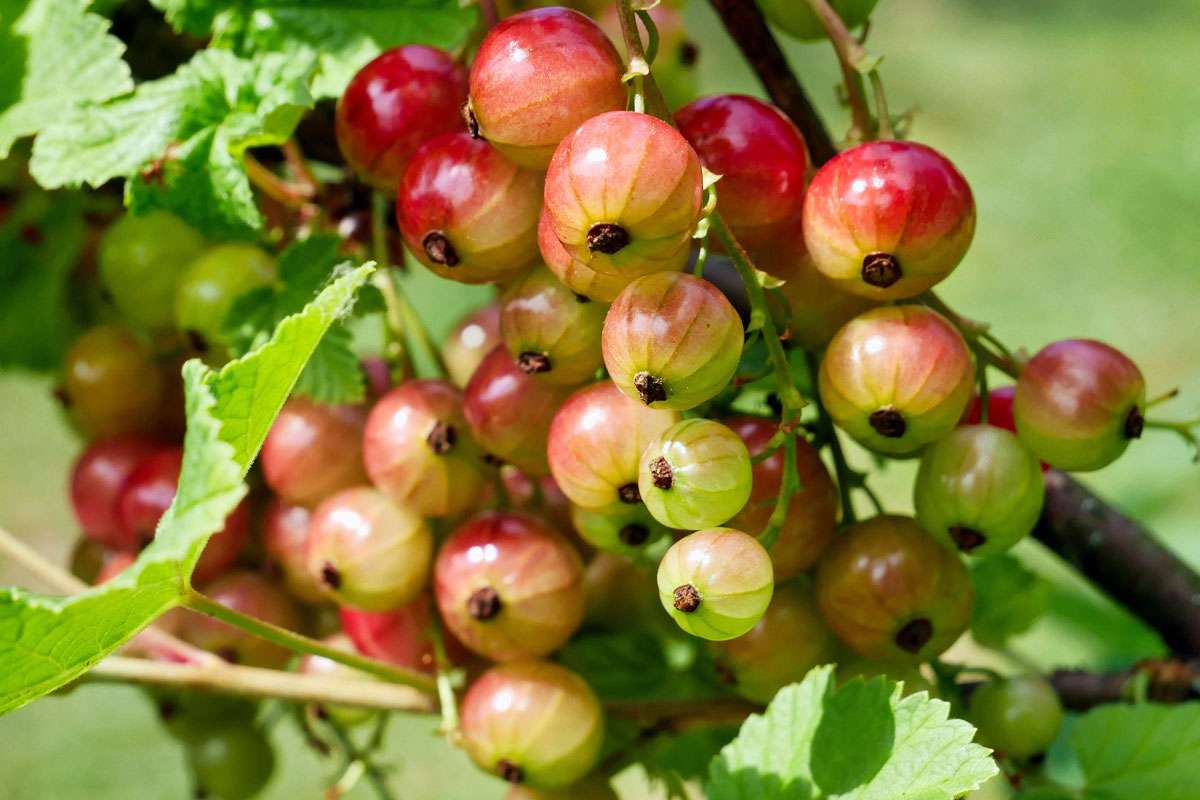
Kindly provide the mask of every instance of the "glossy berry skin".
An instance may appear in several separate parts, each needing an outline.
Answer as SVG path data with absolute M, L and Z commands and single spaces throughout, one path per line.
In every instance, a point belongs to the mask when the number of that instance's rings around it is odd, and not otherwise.
M 757 0 L 764 14 L 770 22 L 794 38 L 804 41 L 815 41 L 827 37 L 824 25 L 806 3 L 797 3 L 792 0 Z M 830 5 L 839 15 L 848 29 L 854 29 L 866 23 L 878 0 L 830 0 Z
M 670 125 L 646 114 L 618 111 L 591 118 L 564 139 L 555 152 L 546 176 L 545 208 L 556 236 L 570 256 L 599 273 L 629 280 L 649 273 L 680 270 L 689 257 L 693 232 L 700 217 L 703 193 L 700 160 L 685 139 Z
M 460 713 L 464 747 L 474 762 L 482 769 L 513 783 L 540 789 L 563 788 L 583 778 L 597 764 L 604 733 L 604 715 L 598 699 L 586 682 L 570 670 L 550 662 L 525 660 L 492 667 L 471 685 L 462 701 Z
M 120 550 L 136 549 L 139 543 L 126 536 L 119 521 L 117 501 L 128 479 L 140 463 L 162 449 L 163 445 L 155 439 L 135 436 L 126 436 L 100 440 L 89 445 L 76 461 L 70 477 L 69 494 L 75 515 L 86 536 L 91 540 L 108 548 Z
M 619 502 L 614 505 L 599 509 L 586 509 L 572 505 L 570 512 L 572 525 L 581 538 L 589 544 L 603 551 L 631 556 L 640 553 L 670 533 L 669 529 L 653 517 L 644 504 L 630 504 Z
M 175 295 L 175 323 L 184 332 L 193 348 L 203 353 L 223 351 L 225 344 L 223 329 L 230 310 L 238 297 L 252 290 L 272 284 L 276 279 L 276 262 L 270 255 L 255 245 L 243 243 L 228 243 L 211 247 L 193 261 L 181 277 Z
M 1019 438 L 1036 456 L 1056 468 L 1069 471 L 1088 471 L 1102 468 L 1121 456 L 1131 440 L 1140 437 L 1144 425 L 1145 383 L 1138 366 L 1121 352 L 1103 343 L 1092 340 L 1063 340 L 1046 346 L 1028 362 L 1018 380 L 1013 401 L 1013 410 Z
M 657 577 L 660 602 L 681 629 L 693 635 L 713 641 L 722 641 L 742 636 L 758 624 L 770 602 L 774 588 L 773 571 L 769 554 L 755 538 L 731 528 L 713 528 L 691 534 L 673 544 L 660 562 Z
M 818 270 L 844 290 L 876 300 L 892 300 L 913 297 L 946 278 L 961 261 L 974 235 L 975 206 L 969 185 L 950 161 L 933 149 L 913 142 L 878 141 L 862 144 L 838 154 L 816 173 L 806 194 L 803 212 L 804 240 Z
M 425 521 L 406 508 L 395 504 L 373 487 L 355 487 L 335 494 L 320 504 L 311 516 L 306 551 L 306 562 L 310 576 L 320 583 L 327 596 L 340 604 L 371 611 L 384 611 L 396 608 L 413 600 L 426 585 L 433 548 L 432 532 Z
M 690 530 L 713 527 L 725 523 L 743 508 L 750 496 L 752 481 L 750 457 L 742 438 L 721 423 L 703 419 L 685 419 L 675 424 L 649 443 L 641 458 L 638 484 L 643 503 L 656 520 L 671 528 Z
M 424 144 L 412 157 L 399 188 L 396 218 L 408 249 L 427 267 L 443 277 L 469 284 L 509 281 L 538 258 L 537 227 L 542 201 L 542 174 L 516 166 L 486 142 L 462 132 L 446 134 Z
M 312 604 L 321 603 L 326 599 L 320 583 L 308 572 L 306 552 L 312 510 L 306 507 L 287 503 L 273 496 L 262 512 L 263 547 L 272 564 L 277 567 L 288 590 L 301 601 Z
M 521 785 L 512 786 L 504 796 L 504 800 L 620 800 L 607 780 L 600 776 L 593 776 L 559 790 L 540 790 Z
M 267 784 L 275 766 L 274 751 L 264 733 L 251 724 L 229 724 L 207 730 L 188 741 L 187 753 L 188 763 L 195 781 L 197 795 L 225 800 L 247 800 L 257 795 Z
M 718 210 L 743 247 L 754 248 L 779 238 L 791 220 L 799 218 L 802 208 L 808 160 L 804 139 L 795 125 L 773 106 L 746 95 L 715 95 L 695 100 L 676 113 L 676 122 L 682 135 L 694 148 L 706 168 L 721 176 L 718 188 Z
M 435 657 L 430 631 L 434 621 L 433 603 L 429 592 L 422 592 L 417 598 L 400 608 L 385 612 L 370 612 L 342 606 L 338 611 L 343 629 L 359 653 L 399 666 L 423 671 L 432 674 L 435 670 Z M 447 637 L 447 646 L 453 660 L 462 660 L 462 648 L 452 637 Z
M 907 455 L 951 432 L 963 414 L 972 396 L 974 366 L 968 345 L 952 324 L 935 312 L 919 306 L 891 306 L 867 311 L 844 326 L 830 342 L 820 368 L 819 389 L 822 401 L 836 424 L 867 448 L 890 455 Z
M 379 400 L 369 414 L 364 432 L 363 458 L 370 481 L 394 502 L 424 516 L 453 516 L 474 506 L 483 485 L 483 478 L 476 460 L 476 448 L 462 412 L 461 394 L 448 383 L 438 380 L 415 380 L 405 382 Z
M 625 66 L 603 31 L 585 15 L 563 8 L 543 8 L 516 14 L 493 27 L 481 44 L 470 71 L 470 112 L 479 134 L 520 166 L 544 171 L 559 143 L 583 122 L 602 113 L 625 108 L 626 91 L 621 79 Z
M 969 699 L 968 718 L 978 727 L 976 740 L 1010 758 L 1025 759 L 1045 752 L 1058 736 L 1064 717 L 1063 707 L 1057 693 L 1051 684 L 1039 676 L 1022 676 L 988 682 L 976 688 Z
M 199 255 L 204 246 L 204 239 L 197 231 L 169 212 L 153 211 L 143 215 L 125 214 L 105 231 L 100 241 L 97 262 L 102 284 L 124 319 L 141 328 L 156 330 L 170 327 L 173 323 L 173 305 L 177 282 L 191 260 Z
M 818 603 L 825 620 L 841 641 L 866 658 L 915 663 L 927 661 L 943 652 L 955 642 L 969 624 L 975 594 L 967 571 L 956 552 L 938 543 L 911 518 L 885 515 L 854 525 L 840 535 L 818 565 L 815 582 Z
M 1039 517 L 1045 493 L 1043 477 L 1038 461 L 1013 434 L 1000 428 L 984 425 L 972 425 L 959 428 L 924 450 L 914 487 L 914 501 L 917 517 L 922 527 L 948 546 L 974 556 L 987 556 L 1006 551 L 1031 532 Z
M 446 626 L 468 649 L 492 659 L 505 661 L 546 655 L 564 644 L 580 624 L 584 611 L 581 562 L 577 553 L 562 536 L 535 517 L 520 512 L 490 512 L 476 516 L 455 530 L 441 547 L 434 567 L 434 587 L 437 604 Z
M 463 411 L 475 439 L 485 452 L 535 477 L 549 474 L 546 452 L 549 429 L 554 414 L 566 398 L 568 390 L 540 383 L 519 368 L 513 357 L 503 345 L 498 345 L 479 365 L 464 392 Z
M 362 435 L 367 411 L 359 406 L 332 406 L 316 403 L 304 397 L 294 397 L 283 406 L 264 442 L 259 459 L 267 485 L 285 501 L 311 507 L 337 491 L 366 483 L 367 477 L 362 462 Z
M 441 356 L 453 384 L 460 388 L 464 388 L 478 365 L 495 346 L 502 343 L 500 327 L 500 309 L 498 303 L 493 303 L 474 311 L 458 322 L 444 341 L 441 348 Z
M 211 599 L 234 610 L 290 630 L 300 630 L 302 621 L 299 611 L 290 597 L 281 587 L 254 572 L 233 572 L 203 587 L 202 591 Z M 190 613 L 181 620 L 180 634 L 182 638 L 233 663 L 250 666 L 278 668 L 286 664 L 292 656 L 289 650 L 208 616 Z
M 362 68 L 349 83 L 338 102 L 336 114 L 336 134 L 339 147 L 348 164 L 364 179 L 381 191 L 394 192 L 410 158 L 423 143 L 441 134 L 462 130 L 461 110 L 467 98 L 466 77 L 463 71 L 445 51 L 422 45 L 408 45 L 386 51 Z
M 548 440 L 548 460 L 554 479 L 572 503 L 587 509 L 600 509 L 622 502 L 629 504 L 641 503 L 637 485 L 641 456 L 649 442 L 679 420 L 675 411 L 648 408 L 639 401 L 627 397 L 610 381 L 602 381 L 577 391 L 568 398 L 553 419 Z
M 838 661 L 838 642 L 819 613 L 811 585 L 805 580 L 777 585 L 765 614 L 750 631 L 736 638 L 709 645 L 719 673 L 730 682 L 738 694 L 756 703 L 769 703 L 778 690 L 789 684 L 801 681 L 812 667 Z
M 121 324 L 110 324 L 92 327 L 75 339 L 65 355 L 63 368 L 65 403 L 72 417 L 90 438 L 104 438 L 128 434 L 153 432 L 159 425 L 159 415 L 166 389 L 162 374 L 147 345 Z
M 557 237 L 551 216 L 543 209 L 539 222 L 538 237 L 540 251 L 547 266 L 562 283 L 575 293 L 599 302 L 609 303 L 617 297 L 629 281 L 622 276 L 599 273 L 586 263 L 574 257 Z
M 789 502 L 787 515 L 775 543 L 770 550 L 776 581 L 785 581 L 810 568 L 820 558 L 834 538 L 839 508 L 838 490 L 817 449 L 803 438 L 796 438 L 796 464 L 800 487 Z M 783 476 L 785 451 L 781 448 L 752 466 L 752 490 L 746 505 L 728 524 L 757 536 L 765 529 L 776 504 Z M 772 421 L 755 417 L 736 417 L 725 420 L 725 424 L 743 440 L 752 459 L 761 455 L 778 429 Z
M 988 418 L 986 424 L 1016 433 L 1016 424 L 1013 411 L 1013 405 L 1016 385 L 1008 385 L 989 389 L 988 395 Z M 974 395 L 961 424 L 972 425 L 983 423 L 980 396 Z
M 712 398 L 731 382 L 743 349 L 744 329 L 736 310 L 714 284 L 688 274 L 672 272 L 645 276 L 631 283 L 611 305 L 605 321 L 602 343 L 605 364 L 614 383 L 627 395 L 655 408 L 690 409 Z
M 501 329 L 505 345 L 521 369 L 542 382 L 562 386 L 575 386 L 592 379 L 603 362 L 600 343 L 607 306 L 569 290 L 548 268 L 538 267 L 512 283 L 501 296 Z
M 350 680 L 376 680 L 375 676 L 350 667 L 322 656 L 307 654 L 299 661 L 298 670 L 301 674 Z M 351 726 L 360 724 L 373 718 L 377 714 L 374 710 L 361 707 L 321 704 L 320 710 L 338 723 Z M 324 638 L 322 644 L 347 653 L 356 653 L 355 646 L 346 634 L 337 634 Z

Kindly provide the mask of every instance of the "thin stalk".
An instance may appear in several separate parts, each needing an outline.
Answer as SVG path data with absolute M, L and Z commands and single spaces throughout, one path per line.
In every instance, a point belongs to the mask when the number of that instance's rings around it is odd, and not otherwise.
M 650 69 L 650 61 L 647 57 L 638 26 L 638 15 L 631 0 L 618 0 L 616 6 L 621 27 L 628 60 L 628 72 L 642 75 L 641 90 L 645 106 L 644 113 L 648 113 L 667 122 L 671 121 L 670 109 Z
M 499 15 L 494 0 L 478 0 L 478 4 L 480 8 L 483 23 L 488 31 L 499 22 Z
M 306 206 L 312 195 L 305 186 L 289 182 L 284 180 L 247 153 L 244 157 L 244 163 L 250 182 L 264 194 L 284 206 L 296 210 L 301 210 Z
M 452 744 L 457 744 L 460 735 L 457 702 L 452 679 L 452 666 L 446 651 L 444 634 L 440 621 L 435 618 L 431 626 L 431 639 L 434 650 L 437 692 L 441 714 L 440 730 Z
M 293 139 L 289 139 L 281 148 L 288 164 L 297 179 L 297 185 L 303 189 L 307 197 L 312 198 L 316 196 L 320 190 L 322 184 L 311 169 L 307 160 L 297 142 Z
M 788 435 L 784 443 L 784 470 L 776 503 L 766 527 L 758 538 L 763 547 L 769 551 L 777 540 L 786 521 L 792 497 L 799 488 L 799 478 L 796 463 L 796 440 L 794 435 Z
M 855 483 L 854 473 L 848 465 L 835 428 L 822 403 L 819 394 L 814 394 L 814 402 L 818 411 L 817 430 L 825 444 L 829 447 L 834 466 L 841 503 L 843 525 L 853 525 L 857 520 L 853 505 L 852 488 Z M 806 362 L 810 377 L 815 380 L 819 368 L 816 356 L 810 352 L 805 352 Z
M 852 36 L 839 15 L 826 0 L 805 0 L 824 26 L 837 55 L 843 75 L 852 120 L 851 141 L 861 141 L 873 138 L 875 129 L 869 109 L 860 66 L 868 56 L 861 44 Z
M 370 759 L 369 754 L 361 751 L 347 732 L 334 719 L 327 719 L 326 724 L 333 733 L 343 751 L 350 762 L 344 774 L 335 787 L 343 794 L 348 793 L 361 777 L 365 777 L 381 800 L 393 800 L 394 796 L 388 786 L 383 771 Z
M 1194 429 L 1200 428 L 1200 418 L 1190 420 L 1174 421 L 1145 419 L 1144 425 L 1148 429 L 1154 429 L 1172 432 L 1179 436 L 1192 447 L 1195 453 L 1194 460 L 1200 463 L 1200 439 Z
M 895 135 L 882 78 L 877 69 L 872 69 L 868 76 L 872 86 L 876 106 L 877 132 L 878 137 L 882 139 L 894 139 Z
M 1019 377 L 1021 367 L 1014 356 L 1003 346 L 998 347 L 1002 352 L 993 352 L 986 344 L 990 342 L 995 346 L 1000 341 L 987 331 L 987 325 L 963 317 L 953 310 L 933 292 L 929 291 L 921 295 L 920 299 L 925 305 L 946 317 L 960 332 L 972 347 L 981 361 L 981 370 L 985 366 L 991 366 L 1014 378 Z

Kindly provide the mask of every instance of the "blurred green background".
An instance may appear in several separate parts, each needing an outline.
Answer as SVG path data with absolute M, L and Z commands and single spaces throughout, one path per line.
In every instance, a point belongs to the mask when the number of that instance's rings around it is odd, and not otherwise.
M 1139 361 L 1153 395 L 1178 385 L 1183 396 L 1157 412 L 1161 417 L 1194 417 L 1200 410 L 1200 86 L 1200 3 L 1192 0 L 881 0 L 868 46 L 885 57 L 883 69 L 893 110 L 917 109 L 913 137 L 945 151 L 971 180 L 980 209 L 976 244 L 942 293 L 963 314 L 990 321 L 1007 344 L 1035 349 L 1053 338 L 1088 336 L 1113 342 Z M 10 800 L 119 800 L 188 797 L 187 778 L 180 748 L 162 733 L 144 696 L 136 689 L 91 685 L 0 718 L 0 796 Z M 50 400 L 47 381 L 0 375 L 0 523 L 62 563 L 76 534 L 65 497 L 65 479 L 78 446 Z M 1031 566 L 1056 579 L 1055 615 L 1016 642 L 1016 652 L 1039 665 L 1118 666 L 1161 649 L 1156 637 L 1095 593 L 1035 544 L 1025 543 L 1018 552 Z M 1200 470 L 1181 440 L 1152 431 L 1119 462 L 1085 480 L 1120 507 L 1141 518 L 1192 563 L 1200 566 Z M 388 757 L 399 798 L 498 799 L 504 787 L 477 772 L 433 735 L 433 721 L 396 719 L 389 734 Z M 692 0 L 687 12 L 691 37 L 701 46 L 700 85 L 704 92 L 758 92 L 758 86 L 702 0 Z M 282 761 L 264 798 L 317 798 L 334 765 L 302 747 L 290 725 L 276 727 Z M 835 102 L 836 69 L 828 45 L 790 45 L 794 65 L 837 133 L 845 121 Z M 412 290 L 435 302 L 418 302 L 439 335 L 460 310 L 443 285 L 418 275 Z M 899 465 L 876 479 L 894 510 L 908 510 L 912 465 Z M 617 785 L 630 798 L 647 796 L 641 777 L 627 774 Z M 0 562 L 0 583 L 24 582 Z

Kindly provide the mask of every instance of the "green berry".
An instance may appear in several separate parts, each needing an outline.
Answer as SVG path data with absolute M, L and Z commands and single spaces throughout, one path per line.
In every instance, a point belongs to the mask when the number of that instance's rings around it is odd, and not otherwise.
M 1064 713 L 1061 702 L 1054 688 L 1043 678 L 1036 676 L 1024 676 L 995 681 L 979 686 L 971 695 L 968 705 L 968 716 L 978 727 L 977 740 L 1006 756 L 1021 759 L 1043 753 L 1055 740 L 1062 725 Z
M 254 289 L 270 285 L 276 278 L 276 263 L 271 256 L 254 245 L 241 243 L 228 243 L 211 247 L 192 262 L 181 277 L 175 293 L 175 321 L 178 328 L 186 333 L 193 346 L 202 351 L 220 351 L 226 342 L 223 330 L 227 316 L 238 297 Z
M 675 529 L 696 530 L 720 525 L 738 513 L 750 498 L 752 482 L 750 457 L 746 446 L 738 435 L 723 424 L 705 419 L 687 419 L 677 423 L 650 442 L 642 456 L 638 482 L 640 495 L 650 513 L 662 524 Z
M 250 725 L 229 725 L 208 731 L 188 746 L 188 760 L 196 783 L 197 793 L 215 800 L 244 800 L 258 794 L 269 780 L 274 769 L 275 757 L 270 743 L 259 729 Z
M 200 234 L 173 214 L 163 211 L 154 211 L 138 217 L 129 212 L 106 230 L 100 242 L 98 256 L 98 267 L 101 280 L 116 307 L 129 322 L 142 328 L 157 329 L 170 327 L 174 321 L 172 309 L 177 285 L 183 272 L 204 247 L 204 239 Z

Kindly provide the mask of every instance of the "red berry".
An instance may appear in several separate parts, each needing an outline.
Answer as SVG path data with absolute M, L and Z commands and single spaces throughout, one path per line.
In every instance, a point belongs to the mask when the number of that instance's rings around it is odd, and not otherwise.
M 413 380 L 404 383 L 380 399 L 369 414 L 364 432 L 363 456 L 367 472 L 372 482 L 395 503 L 427 516 L 450 516 L 471 509 L 478 499 L 484 481 L 476 459 L 476 448 L 463 415 L 461 394 L 447 382 L 436 380 Z
M 1013 404 L 1016 385 L 1008 385 L 989 389 L 988 396 L 988 424 L 1016 434 L 1016 426 L 1013 410 Z M 960 424 L 965 425 L 973 425 L 982 423 L 981 404 L 979 394 L 972 396 L 971 402 Z
M 805 243 L 818 269 L 844 290 L 880 301 L 913 297 L 944 279 L 960 262 L 970 244 L 975 228 L 975 205 L 969 185 L 950 161 L 933 149 L 913 142 L 879 141 L 858 145 L 837 155 L 816 173 L 807 192 L 803 213 Z
M 588 120 L 560 143 L 546 175 L 545 207 L 555 234 L 571 257 L 599 273 L 621 277 L 627 282 L 644 274 L 682 269 L 690 254 L 692 237 L 700 216 L 703 196 L 700 160 L 693 149 L 673 127 L 649 115 L 616 110 Z
M 140 543 L 124 535 L 124 530 L 119 522 L 117 502 L 121 492 L 137 465 L 162 448 L 163 444 L 153 439 L 138 437 L 119 437 L 95 441 L 79 456 L 72 470 L 69 492 L 76 518 L 87 537 L 109 548 L 124 550 L 136 549 Z
M 800 218 L 808 163 L 804 139 L 795 125 L 776 108 L 755 98 L 742 95 L 717 95 L 698 99 L 683 108 L 675 115 L 679 130 L 697 152 L 705 167 L 722 177 L 717 187 L 719 212 L 744 247 L 753 248 L 779 238 L 791 220 Z
M 202 588 L 206 595 L 216 602 L 239 612 L 290 630 L 300 630 L 302 621 L 299 611 L 287 593 L 264 577 L 250 572 L 233 572 Z M 215 653 L 230 662 L 244 665 L 277 668 L 282 667 L 292 657 L 289 650 L 226 623 L 202 614 L 188 614 L 181 620 L 180 635 L 192 644 Z
M 1137 365 L 1121 352 L 1103 343 L 1091 340 L 1063 340 L 1046 346 L 1033 357 L 1021 372 L 1014 395 L 1013 408 L 1018 433 L 1022 441 L 1040 459 L 1059 469 L 1071 471 L 1087 471 L 1102 468 L 1121 456 L 1131 440 L 1140 437 L 1144 426 L 1145 382 Z
M 441 350 L 442 359 L 453 383 L 460 388 L 465 387 L 474 371 L 482 360 L 497 345 L 502 343 L 500 328 L 500 308 L 497 302 L 475 310 L 458 322 L 443 342 Z
M 91 328 L 76 338 L 67 351 L 64 362 L 64 402 L 73 417 L 89 437 L 100 438 L 136 433 L 152 432 L 158 428 L 165 389 L 162 374 L 147 345 L 122 325 L 110 324 Z
M 477 516 L 455 530 L 439 550 L 433 573 L 436 602 L 447 627 L 471 650 L 495 660 L 510 660 L 545 655 L 563 645 L 579 626 L 583 616 L 582 566 L 578 555 L 560 535 L 532 516 L 514 512 L 492 512 Z
M 433 643 L 430 632 L 435 620 L 432 600 L 429 592 L 422 592 L 414 600 L 399 608 L 385 612 L 372 612 L 346 607 L 338 609 L 343 629 L 361 654 L 403 667 L 434 673 L 436 666 Z M 464 661 L 467 657 L 462 645 L 450 636 L 445 636 L 448 654 L 454 662 Z
M 492 146 L 465 133 L 449 133 L 428 142 L 419 149 L 409 163 L 400 186 L 397 207 L 398 224 L 410 251 L 426 266 L 443 277 L 466 283 L 504 282 L 516 276 L 538 258 L 537 227 L 542 201 L 542 175 L 509 162 Z
M 94 577 L 92 584 L 98 586 L 106 583 L 119 575 L 136 561 L 137 557 L 135 553 L 127 551 L 108 552 L 101 567 Z
M 516 162 L 531 169 L 545 169 L 560 141 L 586 120 L 604 112 L 625 108 L 626 90 L 621 78 L 625 68 L 615 49 L 601 29 L 583 14 L 563 8 L 544 8 L 516 14 L 493 27 L 481 44 L 470 71 L 470 104 L 472 121 L 482 136 Z
M 306 507 L 289 504 L 273 496 L 263 512 L 263 544 L 267 555 L 279 570 L 289 591 L 299 599 L 307 603 L 319 603 L 326 599 L 318 580 L 313 578 L 307 568 L 306 550 L 310 525 L 311 511 Z
M 608 303 L 615 299 L 628 282 L 624 277 L 599 273 L 587 264 L 573 257 L 559 240 L 555 232 L 552 219 L 547 211 L 543 208 L 538 227 L 539 247 L 544 261 L 557 278 L 574 293 L 601 302 Z
M 360 406 L 331 406 L 316 403 L 298 396 L 288 401 L 278 415 L 262 447 L 260 462 L 266 484 L 288 503 L 312 506 L 339 490 L 366 483 L 366 474 L 362 462 L 362 433 L 367 412 Z
M 349 83 L 337 105 L 336 132 L 339 146 L 348 163 L 361 176 L 379 189 L 394 193 L 410 157 L 426 141 L 441 134 L 462 129 L 461 110 L 467 99 L 466 77 L 447 52 L 421 45 L 408 45 L 387 51 L 363 67 Z
M 564 285 L 547 269 L 538 267 L 517 280 L 507 288 L 501 299 L 501 329 L 505 344 L 523 371 L 546 383 L 575 386 L 592 378 L 603 363 L 600 343 L 606 307 L 572 291 Z

